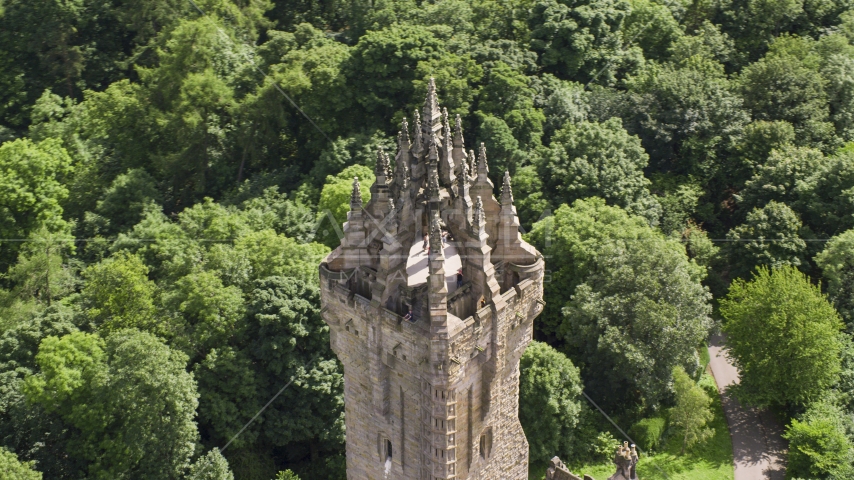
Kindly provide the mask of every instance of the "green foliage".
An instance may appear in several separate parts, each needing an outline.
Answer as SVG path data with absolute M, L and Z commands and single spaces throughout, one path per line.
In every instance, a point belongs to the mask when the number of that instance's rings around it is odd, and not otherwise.
M 746 67 L 740 75 L 739 80 L 746 107 L 756 120 L 779 120 L 786 121 L 793 125 L 799 143 L 818 146 L 829 140 L 833 130 L 833 124 L 829 122 L 829 111 L 827 94 L 824 79 L 817 72 L 817 57 L 808 50 L 804 52 L 801 45 L 793 45 L 794 39 L 790 42 L 781 42 L 779 49 L 773 49 L 764 58 Z
M 0 215 L 0 238 L 11 240 L 28 238 L 33 232 L 43 226 L 52 231 L 61 230 L 65 225 L 61 217 L 63 212 L 61 204 L 67 197 L 69 191 L 61 181 L 72 171 L 71 159 L 58 140 L 49 140 L 36 144 L 26 139 L 19 139 L 0 145 Z M 13 243 L 4 247 L 0 259 L 0 266 L 6 267 L 14 260 L 20 244 Z
M 827 293 L 833 304 L 850 329 L 854 326 L 854 230 L 849 230 L 832 238 L 826 245 L 823 251 L 815 257 L 816 264 L 821 268 L 823 277 L 827 282 Z
M 640 116 L 638 128 L 640 137 L 651 158 L 651 165 L 657 169 L 671 171 L 685 175 L 694 175 L 706 181 L 718 176 L 731 174 L 727 150 L 738 137 L 748 120 L 748 116 L 743 107 L 743 102 L 731 84 L 720 63 L 702 55 L 694 55 L 677 64 L 649 64 L 628 80 L 628 86 L 635 95 L 636 110 Z
M 745 182 L 745 186 L 738 196 L 739 206 L 749 213 L 752 209 L 764 207 L 771 199 L 792 206 L 797 205 L 798 195 L 798 187 L 808 179 L 810 175 L 823 167 L 827 160 L 820 151 L 811 148 L 799 147 L 785 145 L 779 149 L 772 150 L 767 158 L 757 160 L 758 164 L 754 171 L 752 178 Z
M 731 230 L 727 235 L 729 255 L 734 266 L 733 271 L 734 276 L 746 277 L 758 266 L 769 266 L 773 268 L 788 265 L 797 267 L 805 264 L 806 243 L 800 236 L 802 224 L 796 213 L 786 205 L 772 200 L 761 209 L 755 208 L 748 214 L 745 222 Z
M 132 169 L 127 172 L 116 177 L 97 202 L 95 209 L 84 221 L 90 225 L 94 234 L 109 235 L 128 229 L 140 221 L 147 207 L 151 204 L 158 204 L 163 200 L 154 179 L 149 173 L 141 169 Z
M 91 334 L 75 332 L 61 338 L 47 337 L 42 341 L 36 360 L 41 372 L 25 379 L 23 391 L 29 401 L 59 414 L 79 431 L 73 443 L 69 444 L 68 454 L 88 461 L 88 473 L 95 478 L 113 478 L 127 471 L 148 478 L 177 478 L 188 465 L 198 436 L 194 420 L 198 394 L 192 375 L 185 371 L 187 359 L 182 353 L 172 350 L 153 335 L 135 330 L 120 330 L 103 339 Z M 162 400 L 151 403 L 152 395 Z
M 43 226 L 38 230 L 33 232 L 28 240 L 21 248 L 17 263 L 10 268 L 7 274 L 14 286 L 6 300 L 8 304 L 16 299 L 24 300 L 33 299 L 50 307 L 53 298 L 61 298 L 73 291 L 77 283 L 76 272 L 72 265 L 69 265 L 69 256 L 74 250 L 73 238 L 66 234 L 52 232 Z
M 561 0 L 543 0 L 533 2 L 528 21 L 532 43 L 531 48 L 540 53 L 540 64 L 563 76 L 586 82 L 592 80 L 605 84 L 611 83 L 618 72 L 639 63 L 642 54 L 638 48 L 623 49 L 622 26 L 631 9 L 631 3 L 621 0 L 603 0 L 588 2 L 569 2 Z
M 643 169 L 647 166 L 648 156 L 644 151 L 638 138 L 630 135 L 623 129 L 619 119 L 614 118 L 603 123 L 583 122 L 577 125 L 569 124 L 554 134 L 550 154 L 539 162 L 538 168 L 544 187 L 555 193 L 554 204 L 570 203 L 577 199 L 595 196 L 605 199 L 608 203 L 622 207 L 631 213 L 646 217 L 650 223 L 656 224 L 660 213 L 660 207 L 648 190 L 650 183 L 643 175 Z
M 300 480 L 300 477 L 294 473 L 290 470 L 286 470 L 284 471 L 280 471 L 277 475 L 275 480 Z
M 775 164 L 779 164 L 781 156 L 785 156 L 784 146 L 795 143 L 795 131 L 791 124 L 785 121 L 769 121 L 757 120 L 745 126 L 743 136 L 737 144 L 736 149 L 743 158 L 744 166 L 760 172 L 758 175 L 773 174 Z M 809 150 L 789 149 L 796 157 L 802 155 L 808 158 L 813 152 Z M 772 161 L 769 157 L 774 150 L 778 150 Z
M 8 451 L 0 446 L 0 471 L 4 472 L 4 478 L 8 480 L 42 480 L 42 473 L 34 470 L 34 462 L 20 462 L 14 453 Z
M 659 446 L 661 438 L 664 433 L 666 425 L 665 419 L 660 417 L 653 417 L 643 419 L 636 423 L 629 429 L 628 434 L 642 448 L 646 451 L 651 452 L 657 450 Z
M 826 402 L 815 402 L 800 417 L 792 420 L 783 436 L 789 443 L 789 453 L 787 467 L 787 476 L 822 479 L 827 478 L 849 478 L 854 472 L 854 447 L 847 436 L 843 419 L 845 415 L 841 409 Z
M 651 190 L 657 194 L 657 198 L 662 210 L 661 220 L 659 224 L 660 230 L 665 233 L 682 232 L 686 230 L 697 213 L 700 198 L 703 194 L 702 187 L 690 179 L 660 175 L 653 175 L 652 180 L 653 184 Z
M 534 92 L 531 87 L 532 79 L 513 69 L 504 62 L 498 61 L 489 71 L 487 84 L 480 92 L 481 125 L 478 134 L 480 142 L 493 142 L 486 145 L 494 145 L 500 153 L 496 158 L 503 159 L 507 168 L 513 165 L 512 156 L 520 156 L 515 152 L 516 144 L 510 140 L 515 139 L 521 148 L 529 150 L 539 145 L 545 119 L 544 114 L 534 106 Z M 487 128 L 487 119 L 495 119 L 490 121 L 491 125 Z M 506 133 L 498 133 L 502 130 L 507 130 Z M 509 135 L 510 139 L 500 137 Z
M 223 457 L 218 448 L 213 448 L 208 453 L 196 460 L 190 467 L 186 480 L 234 480 L 234 476 L 229 468 L 228 461 Z
M 155 313 L 154 297 L 156 292 L 156 285 L 148 279 L 149 269 L 138 256 L 122 252 L 100 263 L 91 266 L 83 273 L 87 281 L 81 293 L 82 301 L 87 307 L 87 315 L 101 331 L 107 333 L 125 328 L 137 328 L 158 333 L 166 333 L 161 331 Z
M 521 360 L 520 369 L 520 385 L 519 418 L 529 442 L 530 457 L 532 462 L 546 462 L 555 455 L 565 459 L 577 458 L 580 452 L 574 451 L 573 435 L 576 427 L 581 409 L 580 396 L 582 388 L 579 371 L 566 356 L 544 343 L 534 341 L 527 348 Z
M 751 405 L 761 406 L 776 405 L 806 405 L 820 397 L 823 391 L 835 382 L 840 370 L 840 352 L 843 347 L 838 336 L 843 322 L 817 286 L 811 285 L 807 277 L 792 267 L 784 266 L 774 270 L 761 266 L 750 281 L 735 279 L 726 298 L 720 300 L 720 312 L 726 320 L 723 328 L 727 335 L 728 355 L 739 370 L 740 384 L 735 388 L 739 399 Z
M 706 335 L 711 326 L 709 294 L 700 282 L 704 276 L 704 269 L 688 259 L 681 242 L 663 237 L 639 218 L 630 216 L 618 208 L 606 206 L 600 199 L 575 202 L 572 207 L 562 206 L 550 217 L 534 225 L 530 238 L 547 255 L 554 255 L 552 280 L 546 287 L 546 293 L 557 305 L 544 313 L 540 328 L 560 341 L 562 350 L 587 373 L 586 384 L 596 396 L 614 404 L 627 400 L 615 392 L 635 391 L 649 405 L 656 405 L 664 396 L 671 370 L 678 365 L 689 365 L 694 359 L 695 347 Z M 550 235 L 550 245 L 545 244 L 545 235 Z
M 362 186 L 361 190 L 363 205 L 367 204 L 371 196 L 368 188 L 375 180 L 375 176 L 370 168 L 360 165 L 354 165 L 346 168 L 336 176 L 328 176 L 321 192 L 320 200 L 318 204 L 319 240 L 331 248 L 336 248 L 340 242 L 340 228 L 346 220 L 350 207 L 350 199 L 353 187 L 353 181 L 356 177 Z
M 673 372 L 673 385 L 675 397 L 675 406 L 668 411 L 670 423 L 675 428 L 682 440 L 682 454 L 688 449 L 697 444 L 705 441 L 714 435 L 714 431 L 705 425 L 714 417 L 710 409 L 711 399 L 702 388 L 698 386 L 690 376 L 680 367 L 676 367 Z

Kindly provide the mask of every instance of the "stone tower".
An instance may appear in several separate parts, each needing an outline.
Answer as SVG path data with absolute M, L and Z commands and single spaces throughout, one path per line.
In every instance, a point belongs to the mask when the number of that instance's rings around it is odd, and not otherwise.
M 378 152 L 375 183 L 370 187 L 371 201 L 364 205 L 358 179 L 354 179 L 349 212 L 341 244 L 320 265 L 322 316 L 330 328 L 331 346 L 344 366 L 347 474 L 349 480 L 528 479 L 528 444 L 518 419 L 519 359 L 531 340 L 533 320 L 542 310 L 543 257 L 520 236 L 509 175 L 505 173 L 499 199 L 494 197 L 483 143 L 475 160 L 473 151 L 466 152 L 459 115 L 452 121 L 445 110 L 440 110 L 435 84 L 431 78 L 423 110 L 414 116 L 414 130 L 403 120 L 398 139 L 398 151 L 393 160 L 383 151 Z

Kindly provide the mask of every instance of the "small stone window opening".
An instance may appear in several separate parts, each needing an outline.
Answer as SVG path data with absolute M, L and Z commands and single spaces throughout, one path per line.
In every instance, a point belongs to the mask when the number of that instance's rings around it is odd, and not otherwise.
M 480 437 L 480 443 L 479 447 L 480 453 L 481 458 L 485 460 L 490 458 L 492 443 L 492 433 L 490 428 L 485 431 Z
M 393 448 L 392 444 L 390 440 L 386 439 L 385 441 L 386 453 L 386 458 L 387 460 L 391 460 L 393 456 Z

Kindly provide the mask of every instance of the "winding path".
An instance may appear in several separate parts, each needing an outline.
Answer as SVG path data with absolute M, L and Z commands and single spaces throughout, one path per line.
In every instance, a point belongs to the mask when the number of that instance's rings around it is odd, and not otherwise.
M 737 369 L 728 361 L 724 352 L 725 336 L 712 336 L 708 350 L 711 358 L 710 367 L 721 395 L 723 407 L 727 420 L 732 440 L 734 460 L 734 480 L 783 480 L 785 476 L 786 445 L 781 436 L 782 428 L 769 413 L 740 405 L 738 401 L 728 395 L 726 391 L 727 387 L 739 381 Z

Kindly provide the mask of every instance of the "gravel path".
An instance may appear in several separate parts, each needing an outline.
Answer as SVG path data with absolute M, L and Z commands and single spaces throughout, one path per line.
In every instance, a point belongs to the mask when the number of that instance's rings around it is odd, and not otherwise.
M 728 395 L 726 390 L 729 385 L 739 383 L 738 370 L 729 362 L 724 353 L 725 336 L 712 336 L 708 350 L 711 358 L 710 366 L 719 390 L 732 439 L 735 470 L 734 480 L 783 480 L 785 476 L 786 445 L 781 436 L 783 429 L 769 413 L 751 408 L 741 406 L 738 401 Z

